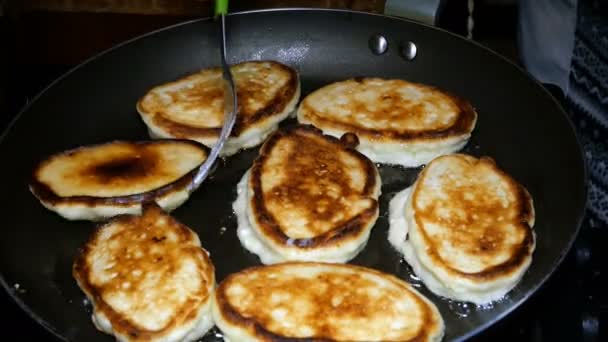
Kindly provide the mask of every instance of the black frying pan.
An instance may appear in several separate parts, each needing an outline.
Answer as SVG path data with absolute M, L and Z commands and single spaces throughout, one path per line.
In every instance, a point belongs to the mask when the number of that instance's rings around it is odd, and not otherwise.
M 228 58 L 231 63 L 255 59 L 274 59 L 295 67 L 301 74 L 304 95 L 327 83 L 355 76 L 376 76 L 406 79 L 438 86 L 470 100 L 479 113 L 478 126 L 464 152 L 492 156 L 498 164 L 528 188 L 535 200 L 537 247 L 531 267 L 519 285 L 502 301 L 483 309 L 452 303 L 431 294 L 422 286 L 420 291 L 437 304 L 446 322 L 446 340 L 471 337 L 499 320 L 532 295 L 557 267 L 576 236 L 583 213 L 586 190 L 584 163 L 576 137 L 565 114 L 553 98 L 537 83 L 515 66 L 487 49 L 444 31 L 404 20 L 354 12 L 318 10 L 282 10 L 232 14 L 228 20 Z M 179 25 L 144 36 L 106 52 L 75 69 L 48 88 L 22 112 L 1 139 L 0 154 L 6 163 L 0 170 L 4 190 L 0 200 L 3 221 L 0 242 L 0 267 L 2 284 L 32 317 L 62 339 L 78 341 L 111 341 L 110 337 L 95 330 L 90 318 L 90 308 L 83 304 L 84 297 L 71 276 L 71 265 L 76 252 L 95 227 L 89 222 L 69 222 L 44 209 L 28 191 L 26 182 L 35 163 L 49 154 L 73 147 L 118 139 L 146 139 L 148 133 L 135 111 L 135 102 L 152 86 L 169 81 L 201 68 L 218 64 L 216 25 L 210 20 L 200 20 Z M 235 233 L 236 225 L 230 204 L 235 199 L 235 184 L 257 154 L 255 149 L 239 154 L 221 163 L 210 179 L 173 215 L 197 231 L 216 264 L 218 279 L 260 261 L 241 247 Z M 381 214 L 366 249 L 352 262 L 392 273 L 411 282 L 410 270 L 387 243 L 387 204 L 393 194 L 412 183 L 419 170 L 380 166 L 382 181 Z M 374 55 L 368 47 L 369 37 L 380 33 L 388 39 L 388 51 L 382 55 Z M 411 61 L 401 58 L 399 45 L 412 41 L 417 47 L 417 57 Z M 219 340 L 211 333 L 204 340 Z

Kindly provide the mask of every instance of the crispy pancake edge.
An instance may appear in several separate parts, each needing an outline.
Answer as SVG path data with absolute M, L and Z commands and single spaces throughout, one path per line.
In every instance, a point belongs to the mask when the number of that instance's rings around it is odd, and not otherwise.
M 117 207 L 126 207 L 164 197 L 184 189 L 192 180 L 198 169 L 198 167 L 192 170 L 181 177 L 170 183 L 155 189 L 142 193 L 124 196 L 106 197 L 82 196 L 75 196 L 63 197 L 54 192 L 47 184 L 39 181 L 37 176 L 41 169 L 49 163 L 55 158 L 78 151 L 85 149 L 103 146 L 116 143 L 124 143 L 136 145 L 160 144 L 177 142 L 192 145 L 202 150 L 207 158 L 211 149 L 195 141 L 182 139 L 164 139 L 162 140 L 147 140 L 134 142 L 117 140 L 100 144 L 82 146 L 54 154 L 44 159 L 35 167 L 30 180 L 29 187 L 34 196 L 43 202 L 53 205 L 84 205 L 89 207 L 93 207 L 97 205 L 109 205 Z
M 269 61 L 247 61 L 233 65 L 233 67 L 241 64 L 252 63 L 269 63 L 276 67 L 288 72 L 290 76 L 286 85 L 279 89 L 278 93 L 268 105 L 246 117 L 238 114 L 237 118 L 231 134 L 233 137 L 241 135 L 249 126 L 265 119 L 282 111 L 293 98 L 297 91 L 299 82 L 299 78 L 296 70 L 279 62 L 267 60 Z M 188 77 L 193 75 L 189 75 L 179 79 L 150 89 L 136 104 L 136 109 L 141 116 L 149 116 L 156 126 L 160 127 L 164 131 L 173 136 L 178 137 L 209 138 L 218 138 L 222 127 L 212 128 L 193 127 L 173 121 L 161 115 L 157 115 L 147 112 L 141 103 L 147 94 L 160 87 L 179 83 Z M 205 70 L 220 70 L 219 66 Z
M 266 238 L 281 246 L 307 249 L 332 246 L 350 238 L 360 235 L 365 229 L 369 222 L 377 213 L 379 206 L 378 199 L 374 200 L 374 205 L 352 218 L 343 225 L 313 238 L 297 239 L 292 239 L 283 232 L 271 213 L 267 210 L 263 196 L 261 178 L 262 166 L 280 139 L 291 134 L 312 134 L 342 148 L 353 157 L 361 161 L 365 167 L 366 181 L 362 195 L 371 197 L 373 192 L 377 185 L 376 169 L 374 164 L 366 157 L 354 149 L 354 143 L 350 135 L 345 135 L 342 140 L 324 134 L 318 129 L 310 125 L 299 125 L 276 131 L 271 135 L 261 148 L 258 156 L 253 163 L 250 173 L 250 182 L 253 186 L 252 211 L 256 217 L 256 221 Z
M 434 304 L 404 281 L 391 274 L 386 273 L 370 268 L 349 264 L 339 264 L 319 262 L 304 262 L 292 261 L 271 265 L 253 266 L 227 276 L 216 288 L 214 296 L 216 306 L 222 319 L 243 330 L 257 339 L 263 341 L 335 341 L 327 337 L 303 338 L 287 337 L 276 334 L 268 330 L 253 319 L 244 317 L 230 304 L 226 296 L 225 288 L 230 285 L 232 279 L 239 275 L 267 270 L 303 266 L 326 266 L 352 270 L 359 272 L 370 273 L 392 283 L 396 286 L 412 293 L 416 299 L 417 303 L 424 307 L 424 323 L 420 329 L 419 335 L 408 341 L 425 341 L 438 337 L 437 335 L 443 333 L 443 328 L 444 324 L 440 312 L 434 308 Z M 434 315 L 438 318 L 435 321 Z M 434 331 L 435 335 L 431 335 Z
M 115 311 L 108 303 L 103 300 L 102 295 L 88 280 L 89 266 L 86 261 L 87 256 L 93 248 L 95 242 L 101 233 L 104 227 L 117 223 L 127 224 L 132 221 L 140 219 L 140 215 L 120 215 L 105 223 L 98 226 L 91 235 L 84 246 L 80 248 L 72 267 L 72 274 L 80 288 L 94 305 L 94 314 L 99 312 L 103 313 L 111 324 L 115 335 L 119 334 L 141 340 L 148 340 L 162 335 L 177 327 L 176 316 L 163 329 L 151 331 L 140 327 L 136 324 L 130 322 L 129 318 Z M 161 215 L 166 217 L 170 224 L 175 224 L 178 228 L 182 237 L 188 237 L 195 233 L 189 228 L 166 213 L 154 202 L 145 203 L 143 210 L 147 211 L 152 210 Z M 203 258 L 203 262 L 208 265 L 209 277 L 209 283 L 215 285 L 215 268 L 210 258 L 201 246 L 195 251 Z M 180 313 L 184 311 L 189 311 L 187 315 L 183 316 L 184 322 L 194 319 L 197 313 L 196 308 L 186 306 L 179 309 Z M 200 302 L 204 303 L 212 298 L 213 294 L 213 290 L 208 292 L 206 288 L 202 288 L 200 293 L 205 299 Z
M 301 116 L 300 112 L 306 109 L 305 120 L 322 129 L 333 129 L 345 132 L 351 132 L 363 139 L 367 139 L 377 142 L 404 143 L 427 143 L 451 139 L 468 135 L 474 130 L 477 119 L 477 113 L 473 107 L 468 101 L 442 89 L 429 85 L 401 80 L 410 84 L 429 90 L 441 92 L 452 100 L 460 110 L 458 117 L 454 123 L 450 126 L 445 128 L 425 131 L 413 131 L 409 130 L 402 132 L 388 129 L 384 130 L 369 129 L 355 125 L 338 122 L 318 115 L 307 105 L 306 101 L 308 97 L 303 99 L 297 111 L 297 116 L 299 121 Z M 352 81 L 361 83 L 367 80 L 378 80 L 382 78 L 370 77 L 361 77 L 357 78 L 352 78 L 334 83 Z M 317 92 L 322 91 L 326 87 L 323 87 L 308 95 L 310 96 Z
M 510 188 L 516 190 L 517 202 L 513 205 L 517 206 L 519 226 L 524 230 L 525 234 L 523 241 L 514 248 L 509 259 L 502 263 L 485 269 L 483 271 L 472 273 L 463 272 L 448 266 L 439 255 L 436 246 L 432 242 L 425 230 L 424 225 L 415 213 L 414 217 L 419 233 L 427 247 L 426 253 L 431 260 L 448 272 L 457 276 L 473 280 L 489 281 L 507 276 L 518 270 L 525 263 L 527 258 L 531 257 L 535 244 L 535 240 L 532 227 L 535 217 L 532 197 L 526 189 L 512 177 L 497 166 L 494 160 L 488 157 L 477 158 L 473 157 L 479 161 L 483 160 L 491 162 L 493 171 L 501 175 L 504 181 L 508 182 Z M 415 186 L 411 195 L 413 203 L 415 203 L 419 190 L 418 186 Z M 428 165 L 421 172 L 417 181 L 416 185 L 426 176 L 426 172 L 429 168 Z M 459 156 L 472 157 L 464 154 L 452 154 Z M 450 155 L 435 159 L 450 157 Z

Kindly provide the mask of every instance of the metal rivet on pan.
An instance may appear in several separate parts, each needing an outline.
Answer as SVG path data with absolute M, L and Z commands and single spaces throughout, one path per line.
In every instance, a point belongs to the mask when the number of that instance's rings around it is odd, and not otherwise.
M 409 41 L 404 43 L 403 43 L 400 48 L 400 53 L 403 58 L 409 61 L 413 60 L 416 57 L 417 53 L 417 47 L 414 42 Z
M 369 40 L 369 47 L 372 52 L 376 55 L 381 55 L 385 53 L 387 51 L 388 47 L 388 43 L 387 39 L 383 36 L 379 34 L 372 36 Z

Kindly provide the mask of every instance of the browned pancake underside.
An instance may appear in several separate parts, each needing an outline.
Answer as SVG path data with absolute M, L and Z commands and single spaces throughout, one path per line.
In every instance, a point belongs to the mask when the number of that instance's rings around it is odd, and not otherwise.
M 299 111 L 315 126 L 340 130 L 344 132 L 351 132 L 361 137 L 365 137 L 374 141 L 384 140 L 403 141 L 437 139 L 468 134 L 472 131 L 476 117 L 476 113 L 469 102 L 454 95 L 430 86 L 399 80 L 384 80 L 377 78 L 355 78 L 326 86 L 328 90 L 338 86 L 342 86 L 348 89 L 343 92 L 337 91 L 341 99 L 332 110 L 331 106 L 322 110 L 317 109 L 321 104 L 313 103 L 322 100 L 315 97 L 322 96 L 323 88 L 308 96 L 303 100 Z M 441 107 L 450 112 L 455 111 L 454 117 L 447 121 L 436 121 L 435 115 L 427 112 L 426 105 Z M 404 95 L 397 90 L 404 87 L 414 88 L 426 96 L 422 102 Z M 366 122 L 375 123 L 386 122 L 382 127 L 371 127 Z M 337 109 L 348 112 L 348 114 L 337 115 Z M 371 98 L 369 93 L 375 93 Z
M 264 145 L 252 168 L 250 182 L 253 186 L 254 195 L 253 202 L 254 214 L 261 228 L 269 238 L 282 245 L 302 247 L 316 247 L 333 244 L 359 234 L 377 210 L 377 201 L 371 197 L 377 184 L 375 167 L 368 159 L 349 147 L 344 147 L 350 142 L 342 142 L 332 137 L 325 136 L 311 126 L 297 126 L 292 128 L 278 131 L 270 137 Z M 289 213 L 298 212 L 298 219 L 306 218 L 306 236 L 289 236 L 290 227 L 282 222 L 273 212 Z M 263 174 L 275 172 L 280 166 L 267 164 L 273 153 L 285 153 L 280 159 L 281 181 L 265 191 L 262 182 Z M 348 171 L 356 167 L 362 174 L 361 179 L 354 180 Z M 356 201 L 366 207 L 357 213 L 352 209 Z M 353 163 L 355 165 L 345 165 L 345 158 Z M 289 147 L 289 152 L 283 152 Z
M 239 109 L 231 136 L 239 136 L 243 131 L 268 117 L 283 111 L 289 102 L 293 99 L 298 87 L 298 77 L 296 71 L 289 67 L 280 63 L 271 61 L 251 61 L 232 65 L 231 69 L 237 69 L 243 65 L 260 65 L 255 76 L 241 76 L 233 71 Z M 206 75 L 214 75 L 206 82 L 202 83 L 192 82 L 193 87 L 168 93 L 173 103 L 181 103 L 184 109 L 192 109 L 210 107 L 214 111 L 223 115 L 224 90 L 224 81 L 221 75 L 221 68 L 211 68 L 200 71 Z M 165 112 L 163 107 L 158 100 L 144 98 L 138 104 L 142 111 L 151 115 L 155 124 L 175 137 L 183 138 L 196 137 L 214 137 L 219 135 L 224 120 L 220 118 L 208 127 L 204 126 L 189 125 L 175 120 Z M 266 97 L 266 80 L 271 73 L 279 73 L 288 78 L 285 84 L 278 89 L 269 101 Z M 170 83 L 168 85 L 186 82 L 190 79 L 194 79 L 197 75 L 195 74 Z M 262 64 L 268 64 L 270 68 L 262 68 Z M 158 96 L 153 93 L 146 96 Z
M 525 189 L 505 172 L 499 169 L 490 158 L 478 158 L 462 155 L 440 157 L 436 162 L 451 159 L 453 163 L 461 164 L 462 168 L 445 170 L 439 185 L 432 181 L 427 182 L 438 187 L 442 196 L 432 196 L 432 200 L 422 199 L 422 192 L 434 191 L 427 188 L 422 191 L 418 185 L 413 198 L 416 222 L 428 248 L 426 252 L 436 263 L 444 266 L 450 272 L 470 278 L 487 280 L 501 277 L 516 271 L 530 254 L 533 241 L 531 223 L 534 219 L 531 197 Z M 454 258 L 444 258 L 439 251 L 447 242 L 449 246 L 488 266 L 479 272 L 463 272 L 457 265 Z M 430 163 L 422 172 L 417 184 L 424 184 L 428 173 L 434 172 L 434 164 Z M 428 232 L 432 225 L 447 227 L 439 234 Z M 505 261 L 496 264 L 494 260 L 505 255 L 509 256 Z
M 208 148 L 194 141 L 166 139 L 162 140 L 135 142 L 117 141 L 99 145 L 85 146 L 51 156 L 39 164 L 34 171 L 30 184 L 31 191 L 43 201 L 54 204 L 63 203 L 94 205 L 100 204 L 125 205 L 147 201 L 183 188 L 190 182 L 198 164 L 202 163 L 208 154 Z M 46 175 L 48 168 L 58 162 L 65 163 L 66 167 L 59 168 L 50 175 Z M 53 187 L 65 187 L 82 193 L 64 195 Z M 119 192 L 123 189 L 135 189 L 139 190 L 124 194 L 114 193 L 105 196 L 103 192 Z M 167 155 L 176 152 L 189 154 L 182 159 L 177 155 Z M 192 165 L 185 166 L 181 163 L 189 163 L 193 160 L 201 161 Z
M 351 265 L 304 263 L 295 262 L 259 267 L 253 267 L 230 276 L 222 282 L 216 290 L 216 299 L 223 318 L 232 324 L 249 330 L 257 339 L 265 341 L 292 340 L 336 341 L 359 340 L 370 338 L 397 341 L 424 341 L 432 334 L 437 333 L 438 323 L 428 303 L 412 293 L 410 289 L 393 278 L 373 270 Z M 383 277 L 381 286 L 377 281 L 377 276 Z
M 214 268 L 208 256 L 200 247 L 195 233 L 166 214 L 155 204 L 149 204 L 144 207 L 143 216 L 124 216 L 115 218 L 95 232 L 76 258 L 73 267 L 73 275 L 82 289 L 93 302 L 97 311 L 102 311 L 111 323 L 114 331 L 129 336 L 132 340 L 145 341 L 162 335 L 172 329 L 196 318 L 198 308 L 211 296 L 208 290 L 214 280 Z M 171 301 L 176 299 L 174 287 L 181 285 L 170 281 L 178 271 L 178 266 L 185 259 L 194 262 L 201 284 L 197 292 L 184 294 L 188 297 L 174 312 L 161 329 L 149 330 L 135 322 L 133 317 L 127 317 L 109 304 L 106 296 L 125 296 L 135 305 L 128 311 L 136 313 L 163 309 L 177 305 Z M 97 254 L 109 257 L 104 261 L 103 273 L 96 269 L 95 263 L 103 261 L 92 257 Z M 110 236 L 104 230 L 104 226 L 119 225 Z M 157 291 L 149 297 L 151 290 Z
M 128 151 L 111 157 L 98 160 L 92 160 L 89 164 L 82 168 L 66 174 L 64 178 L 74 178 L 81 179 L 82 183 L 97 184 L 103 184 L 109 187 L 124 187 L 129 185 L 133 182 L 148 182 L 157 177 L 162 176 L 166 173 L 162 168 L 158 168 L 160 160 L 159 152 L 147 145 L 129 146 Z M 153 172 L 158 169 L 160 173 Z

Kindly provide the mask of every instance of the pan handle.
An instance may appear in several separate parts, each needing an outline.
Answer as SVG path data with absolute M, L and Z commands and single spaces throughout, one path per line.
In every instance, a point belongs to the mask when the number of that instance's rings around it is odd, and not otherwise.
M 384 14 L 393 16 L 397 16 L 415 20 L 432 25 L 436 25 L 437 19 L 445 0 L 410 0 L 406 1 L 398 0 L 386 0 Z

